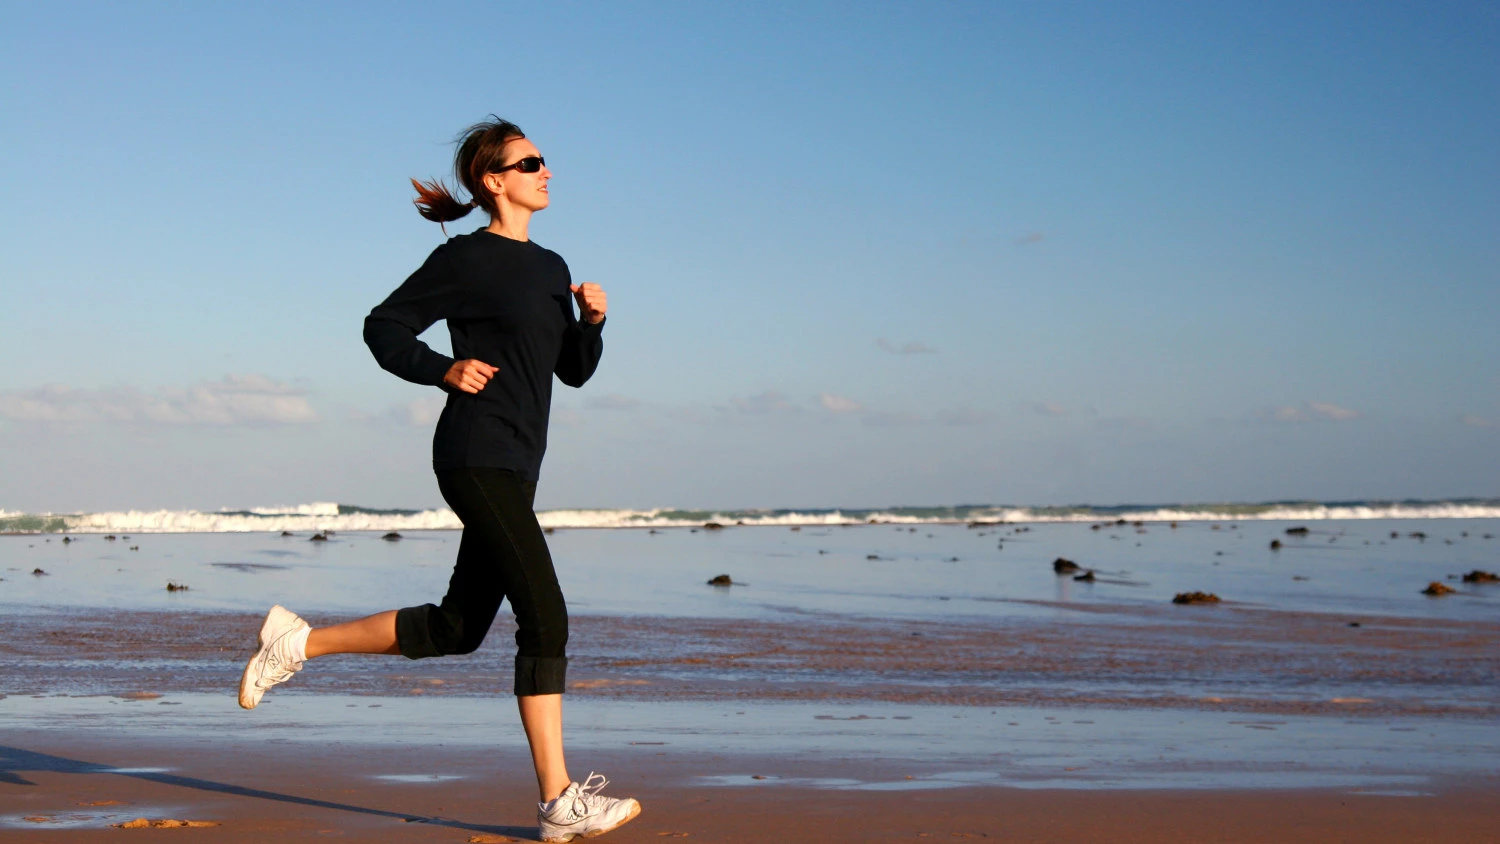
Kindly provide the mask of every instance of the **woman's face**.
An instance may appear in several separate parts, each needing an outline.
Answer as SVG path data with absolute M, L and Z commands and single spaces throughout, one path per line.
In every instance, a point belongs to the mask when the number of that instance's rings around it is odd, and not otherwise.
M 552 176 L 550 171 L 544 164 L 538 171 L 529 173 L 514 168 L 500 173 L 489 173 L 485 175 L 486 186 L 498 196 L 504 196 L 511 204 L 534 212 L 545 208 L 549 205 L 548 182 Z M 540 157 L 541 153 L 529 139 L 518 138 L 510 141 L 505 145 L 501 162 L 502 166 L 508 166 L 529 157 Z

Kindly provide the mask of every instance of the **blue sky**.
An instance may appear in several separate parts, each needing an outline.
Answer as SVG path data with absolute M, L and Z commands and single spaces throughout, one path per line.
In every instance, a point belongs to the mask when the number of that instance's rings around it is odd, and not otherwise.
M 0 286 L 0 508 L 13 510 L 247 506 L 320 500 L 393 507 L 438 504 L 427 461 L 435 391 L 401 382 L 376 367 L 359 339 L 362 316 L 424 259 L 442 234 L 413 211 L 406 179 L 447 174 L 454 132 L 493 111 L 522 124 L 554 168 L 553 206 L 534 221 L 531 235 L 612 296 L 605 363 L 582 392 L 558 386 L 539 506 L 844 506 L 934 503 L 1067 503 L 1500 496 L 1500 156 L 1500 14 L 1489 4 L 1002 4 L 335 4 L 270 6 L 0 3 Z

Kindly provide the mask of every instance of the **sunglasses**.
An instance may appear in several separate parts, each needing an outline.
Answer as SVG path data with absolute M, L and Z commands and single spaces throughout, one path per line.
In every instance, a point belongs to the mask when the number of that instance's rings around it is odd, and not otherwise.
M 528 156 L 508 165 L 496 168 L 490 171 L 497 173 L 508 171 L 513 169 L 523 173 L 536 173 L 545 165 L 545 161 L 543 157 L 539 156 Z

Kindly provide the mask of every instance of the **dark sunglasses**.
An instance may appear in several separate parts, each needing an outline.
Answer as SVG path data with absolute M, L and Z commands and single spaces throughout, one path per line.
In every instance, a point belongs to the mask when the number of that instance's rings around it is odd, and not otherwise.
M 545 159 L 540 156 L 528 156 L 506 166 L 495 168 L 489 172 L 499 173 L 514 169 L 523 173 L 537 173 L 545 164 Z

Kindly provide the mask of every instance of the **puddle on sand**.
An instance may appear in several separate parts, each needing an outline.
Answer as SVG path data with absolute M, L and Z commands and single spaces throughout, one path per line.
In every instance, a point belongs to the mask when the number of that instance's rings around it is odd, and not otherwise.
M 372 778 L 383 781 L 410 784 L 439 783 L 463 779 L 463 775 L 439 774 L 427 774 L 400 774 L 372 775 Z
M 772 786 L 851 791 L 918 791 L 987 786 L 1027 789 L 1110 790 L 1149 789 L 1191 790 L 1197 789 L 1316 788 L 1348 789 L 1353 795 L 1428 796 L 1433 793 L 1406 787 L 1426 784 L 1426 776 L 1402 774 L 1368 775 L 1331 771 L 1282 769 L 1195 771 L 1122 771 L 1117 768 L 1096 771 L 1088 767 L 1066 767 L 1049 771 L 1029 770 L 1023 765 L 1004 764 L 999 771 L 961 771 L 911 775 L 896 779 L 870 779 L 791 777 L 760 775 L 729 775 L 697 777 L 693 782 L 698 785 L 731 787 Z
M 750 786 L 776 786 L 834 790 L 875 791 L 901 791 L 936 790 L 983 785 L 1008 785 L 998 773 L 981 771 L 962 771 L 920 775 L 911 775 L 891 780 L 865 780 L 845 778 L 787 777 L 763 775 L 726 775 L 697 777 L 693 782 L 698 785 L 739 787 Z
M 139 817 L 182 817 L 186 810 L 179 807 L 168 808 L 131 806 L 124 808 L 112 808 L 108 810 L 70 810 L 54 812 L 41 811 L 22 814 L 0 815 L 0 828 L 37 830 L 68 829 L 108 828 L 113 824 L 127 822 Z

